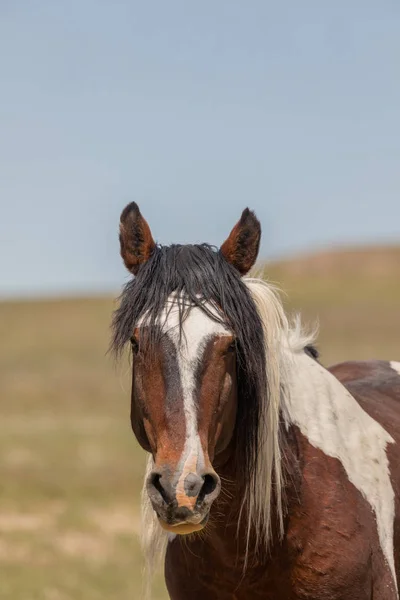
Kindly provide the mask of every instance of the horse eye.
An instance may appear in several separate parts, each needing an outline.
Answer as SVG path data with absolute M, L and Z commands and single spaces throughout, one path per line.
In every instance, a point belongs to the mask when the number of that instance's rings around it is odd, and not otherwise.
M 227 351 L 228 353 L 235 352 L 236 350 L 236 341 L 234 341 L 228 346 Z
M 134 336 L 133 335 L 130 339 L 131 347 L 133 352 L 136 353 L 138 352 L 139 346 L 138 342 Z

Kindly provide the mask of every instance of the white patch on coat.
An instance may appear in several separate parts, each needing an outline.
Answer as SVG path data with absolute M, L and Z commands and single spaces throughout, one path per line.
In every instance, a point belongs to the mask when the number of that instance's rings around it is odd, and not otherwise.
M 400 375 L 400 362 L 392 361 L 390 363 L 390 367 Z
M 193 306 L 183 322 L 181 332 L 179 326 L 179 311 L 172 298 L 172 304 L 166 314 L 163 329 L 174 344 L 176 350 L 180 380 L 183 397 L 183 403 L 186 426 L 186 439 L 180 463 L 181 475 L 176 486 L 183 489 L 183 478 L 187 476 L 187 470 L 186 465 L 194 465 L 197 470 L 204 467 L 204 457 L 200 439 L 198 433 L 197 414 L 195 394 L 195 379 L 197 368 L 201 362 L 202 354 L 208 339 L 213 336 L 230 335 L 229 330 L 223 325 L 215 321 L 197 306 Z M 208 310 L 216 314 L 211 305 L 207 305 Z
M 384 428 L 367 414 L 342 384 L 329 372 L 303 352 L 292 355 L 293 363 L 288 380 L 289 389 L 282 409 L 287 424 L 294 423 L 313 446 L 320 449 L 327 455 L 338 459 L 342 464 L 349 479 L 370 504 L 375 514 L 379 538 L 384 556 L 390 568 L 397 590 L 397 584 L 394 561 L 393 535 L 394 521 L 394 493 L 390 478 L 386 446 L 394 441 Z

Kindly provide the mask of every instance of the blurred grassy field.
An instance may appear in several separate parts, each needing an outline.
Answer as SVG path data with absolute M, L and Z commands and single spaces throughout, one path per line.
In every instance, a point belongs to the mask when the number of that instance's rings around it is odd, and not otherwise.
M 105 356 L 108 343 L 110 314 L 115 303 L 109 298 L 0 303 L 0 419 L 2 432 L 0 439 L 0 598 L 15 600 L 141 600 L 141 559 L 138 541 L 140 522 L 138 508 L 144 458 L 131 433 L 129 421 L 129 378 L 127 361 L 117 369 L 110 358 Z M 289 296 L 285 300 L 288 309 L 301 310 L 306 322 L 320 321 L 319 349 L 325 364 L 353 358 L 373 358 L 400 359 L 400 248 L 326 254 L 265 267 L 269 279 L 280 284 Z M 154 599 L 167 598 L 160 577 L 155 587 Z

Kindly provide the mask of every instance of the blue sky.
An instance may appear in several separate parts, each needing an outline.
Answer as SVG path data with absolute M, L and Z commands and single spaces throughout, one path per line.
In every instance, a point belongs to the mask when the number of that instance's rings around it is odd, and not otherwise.
M 285 2 L 220 0 L 131 2 L 97 0 L 39 1 L 0 2 L 0 152 L 1 210 L 0 295 L 90 292 L 117 288 L 127 278 L 118 255 L 117 230 L 120 211 L 129 200 L 137 200 L 158 242 L 222 242 L 246 205 L 255 209 L 263 224 L 262 256 L 271 257 L 298 253 L 332 245 L 400 241 L 400 2 L 353 0 Z

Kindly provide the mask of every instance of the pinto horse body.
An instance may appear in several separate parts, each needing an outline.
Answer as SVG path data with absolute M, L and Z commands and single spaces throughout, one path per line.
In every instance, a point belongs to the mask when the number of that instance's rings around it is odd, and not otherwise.
M 131 339 L 133 354 L 131 421 L 137 440 L 150 455 L 143 494 L 145 538 L 144 543 L 150 567 L 157 555 L 165 556 L 165 577 L 171 600 L 390 600 L 398 598 L 400 556 L 400 362 L 343 363 L 327 370 L 319 363 L 311 346 L 312 336 L 304 336 L 298 323 L 291 326 L 273 289 L 263 281 L 243 278 L 256 260 L 261 228 L 254 214 L 246 210 L 219 251 L 205 245 L 161 247 L 154 243 L 149 227 L 134 202 L 122 212 L 120 231 L 121 253 L 126 265 L 136 278 L 127 285 L 114 318 L 114 349 L 118 352 Z

